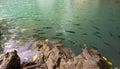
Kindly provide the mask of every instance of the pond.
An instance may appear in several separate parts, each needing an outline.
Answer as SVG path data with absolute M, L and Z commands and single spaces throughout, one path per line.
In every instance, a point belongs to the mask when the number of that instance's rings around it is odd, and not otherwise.
M 120 1 L 118 0 L 0 0 L 0 19 L 5 19 L 6 23 L 0 26 L 4 28 L 0 29 L 3 31 L 1 35 L 1 49 L 5 52 L 25 46 L 30 46 L 33 42 L 34 41 L 40 39 L 50 39 L 48 40 L 56 39 L 60 39 L 65 46 L 72 49 L 76 54 L 80 53 L 82 48 L 85 47 L 96 49 L 102 53 L 104 55 L 110 60 L 112 61 L 114 66 L 120 66 L 120 59 L 119 61 L 120 55 Z

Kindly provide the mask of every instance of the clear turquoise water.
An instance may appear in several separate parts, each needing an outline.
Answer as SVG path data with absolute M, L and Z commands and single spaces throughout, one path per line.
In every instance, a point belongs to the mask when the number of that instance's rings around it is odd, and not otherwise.
M 70 48 L 77 54 L 81 52 L 81 46 L 87 45 L 88 48 L 92 48 L 97 49 L 104 55 L 108 57 L 108 59 L 112 61 L 114 66 L 120 66 L 120 59 L 119 61 L 120 55 L 120 6 L 120 1 L 118 0 L 0 0 L 0 18 L 3 18 L 7 20 L 7 23 L 3 25 L 4 27 L 4 31 L 2 36 L 3 38 L 1 46 L 3 47 L 5 51 L 14 47 L 19 48 L 17 47 L 24 46 L 30 43 L 30 41 L 32 41 L 40 39 L 48 39 L 61 38 L 63 43 L 66 47 Z M 18 44 L 16 45 L 13 44 Z

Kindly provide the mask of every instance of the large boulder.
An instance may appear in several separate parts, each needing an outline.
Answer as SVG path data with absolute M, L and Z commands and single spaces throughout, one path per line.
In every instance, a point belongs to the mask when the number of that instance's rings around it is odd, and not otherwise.
M 68 48 L 66 48 L 63 46 L 64 45 L 59 42 L 61 41 L 54 41 L 42 40 L 38 40 L 40 41 L 37 41 L 33 44 L 33 48 L 36 49 L 41 52 L 39 55 L 43 54 L 42 55 L 42 59 L 43 58 L 42 61 L 46 62 L 44 63 L 47 64 L 48 68 L 49 69 L 54 69 L 58 68 L 60 64 L 61 58 L 65 59 L 67 61 L 75 56 L 75 54 Z M 40 60 L 39 59 L 37 60 L 36 61 Z M 41 57 L 38 58 L 40 58 L 41 59 Z
M 11 52 L 9 52 L 5 54 L 0 55 L 0 69 L 20 69 L 21 67 L 20 63 L 20 59 L 18 55 L 17 56 L 17 51 L 15 50 Z

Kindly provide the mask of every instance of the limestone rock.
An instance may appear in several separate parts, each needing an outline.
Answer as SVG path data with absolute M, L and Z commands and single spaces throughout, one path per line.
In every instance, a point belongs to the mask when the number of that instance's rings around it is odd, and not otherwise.
M 33 45 L 33 49 L 35 49 L 40 53 L 38 53 L 34 56 L 33 57 L 33 62 L 28 62 L 20 65 L 20 60 L 19 56 L 18 56 L 16 51 L 5 53 L 7 54 L 1 54 L 0 57 L 0 69 L 20 69 L 18 68 L 23 69 L 111 69 L 110 65 L 109 65 L 105 59 L 103 59 L 103 57 L 97 50 L 89 49 L 87 48 L 83 49 L 82 53 L 76 56 L 75 55 L 69 48 L 66 48 L 58 41 L 41 40 L 40 40 L 36 41 Z M 115 68 L 113 69 L 117 69 L 119 68 Z
M 5 54 L 2 54 L 0 58 L 0 69 L 20 69 L 21 65 L 20 67 L 20 59 L 18 55 L 17 56 L 17 51 L 11 51 L 13 52 L 9 52 Z
M 60 65 L 60 69 L 110 69 L 109 65 L 107 64 L 105 60 L 103 60 L 100 54 L 100 53 L 95 50 L 89 49 L 88 50 L 87 48 L 83 50 L 82 54 L 75 57 L 71 59 L 68 59 L 70 60 L 66 62 L 64 59 L 61 60 Z

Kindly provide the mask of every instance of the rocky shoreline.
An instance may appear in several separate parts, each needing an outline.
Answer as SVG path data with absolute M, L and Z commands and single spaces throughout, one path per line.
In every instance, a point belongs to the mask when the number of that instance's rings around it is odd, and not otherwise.
M 85 48 L 83 49 L 82 53 L 76 56 L 69 48 L 65 48 L 63 44 L 58 40 L 49 40 L 45 39 L 47 40 L 39 40 L 34 42 L 32 46 L 32 50 L 33 49 L 37 51 L 39 52 L 37 54 L 33 56 L 32 61 L 28 61 L 27 57 L 26 60 L 27 61 L 24 61 L 21 65 L 20 61 L 20 57 L 18 55 L 16 50 L 2 54 L 0 56 L 0 69 L 113 69 L 112 67 L 112 63 L 109 61 L 96 50 Z M 116 67 L 115 67 L 114 69 L 120 69 Z
M 97 50 L 85 48 L 82 51 L 82 53 L 76 56 L 72 51 L 71 49 L 67 48 L 65 48 L 63 44 L 58 40 L 49 40 L 45 39 L 47 40 L 41 40 L 35 41 L 31 47 L 31 49 L 32 49 L 38 52 L 39 53 L 37 53 L 33 56 L 31 57 L 32 61 L 28 61 L 29 57 L 28 58 L 24 57 L 25 60 L 23 61 L 20 57 L 18 54 L 19 53 L 15 50 L 10 52 L 0 54 L 0 69 L 120 69 L 120 68 L 117 67 L 113 68 L 112 66 L 112 62 L 108 61 L 106 57 L 102 56 Z M 1 25 L 5 23 L 4 19 L 0 20 L 0 40 L 2 40 L 2 37 L 1 36 L 3 31 L 1 29 Z M 21 61 L 21 59 L 22 60 L 22 64 Z M 1 41 L 0 44 L 1 46 Z M 0 49 L 2 49 L 1 47 Z

